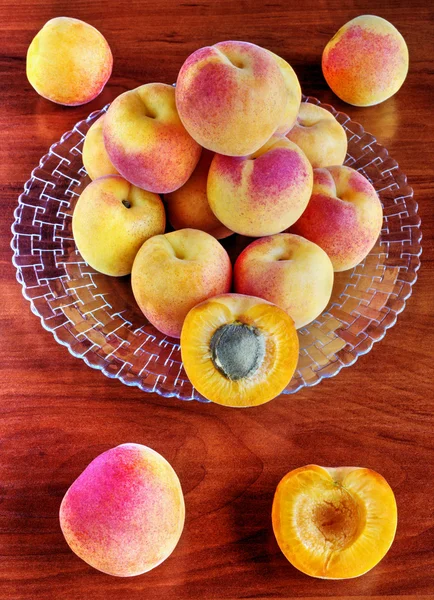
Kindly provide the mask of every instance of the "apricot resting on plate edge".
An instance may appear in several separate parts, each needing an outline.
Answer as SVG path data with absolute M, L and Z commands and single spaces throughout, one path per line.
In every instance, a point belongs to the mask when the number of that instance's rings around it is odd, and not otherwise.
M 294 372 L 298 361 L 299 343 L 293 320 L 280 308 L 259 298 L 237 294 L 224 294 L 207 300 L 196 306 L 187 314 L 181 333 L 181 353 L 185 370 L 191 382 L 202 395 L 215 403 L 236 407 L 243 407 L 259 405 L 269 401 L 281 393 L 289 382 Z
M 310 465 L 293 470 L 285 475 L 277 487 L 272 508 L 272 521 L 274 533 L 280 549 L 293 566 L 309 576 L 327 579 L 342 579 L 358 577 L 373 568 L 385 555 L 393 542 L 397 525 L 397 509 L 394 494 L 388 483 L 381 475 L 369 469 L 353 467 L 326 468 L 315 465 Z

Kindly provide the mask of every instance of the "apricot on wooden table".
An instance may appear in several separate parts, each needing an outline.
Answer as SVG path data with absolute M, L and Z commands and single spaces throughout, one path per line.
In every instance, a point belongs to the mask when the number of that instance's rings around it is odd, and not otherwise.
M 82 559 L 93 567 L 107 574 L 123 577 L 139 575 L 156 567 L 170 555 L 177 544 L 183 530 L 185 513 L 184 498 L 178 476 L 165 458 L 149 447 L 135 443 L 126 443 L 110 449 L 96 457 L 77 478 L 65 494 L 60 507 L 60 525 L 68 545 Z
M 328 84 L 335 94 L 344 101 L 355 106 L 370 106 L 385 101 L 398 91 L 406 79 L 409 63 L 409 54 L 405 40 L 398 30 L 388 21 L 376 15 L 361 15 L 344 24 L 327 44 L 324 50 L 322 58 L 322 68 L 324 76 Z
M 281 550 L 292 565 L 307 575 L 325 579 L 342 579 L 358 577 L 371 569 L 385 556 L 393 541 L 397 525 L 397 507 L 393 491 L 385 479 L 375 471 L 365 468 L 351 467 L 327 468 L 315 465 L 308 465 L 289 472 L 283 477 L 276 489 L 272 510 L 272 521 L 274 533 Z
M 206 398 L 218 404 L 235 407 L 243 407 L 259 405 L 269 401 L 281 393 L 288 384 L 297 366 L 299 346 L 297 334 L 292 318 L 280 308 L 260 298 L 238 294 L 224 294 L 209 299 L 194 307 L 188 314 L 184 322 L 181 335 L 181 352 L 185 370 L 194 387 Z
M 48 21 L 37 34 L 32 41 L 28 49 L 26 63 L 26 71 L 28 79 L 33 88 L 43 97 L 56 103 L 71 106 L 80 105 L 91 101 L 102 91 L 112 72 L 113 58 L 109 45 L 103 35 L 95 28 L 89 24 L 78 19 L 67 17 L 57 17 Z

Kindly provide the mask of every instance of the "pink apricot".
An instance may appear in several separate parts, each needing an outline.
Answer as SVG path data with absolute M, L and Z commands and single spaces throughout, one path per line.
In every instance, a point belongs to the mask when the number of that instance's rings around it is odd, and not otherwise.
M 207 193 L 211 209 L 219 220 L 231 230 L 246 236 L 257 237 L 279 233 L 295 222 L 300 216 L 308 203 L 312 188 L 312 167 L 301 149 L 295 144 L 284 137 L 274 136 L 256 153 L 243 157 L 232 157 L 215 154 L 208 175 Z
M 407 45 L 404 39 L 397 29 L 388 21 L 380 17 L 372 15 L 362 15 L 346 23 L 333 37 L 325 47 L 322 58 L 322 67 L 324 76 L 328 84 L 338 97 L 350 104 L 358 106 L 371 106 L 387 100 L 400 89 L 407 75 L 409 60 Z
M 169 193 L 182 186 L 190 177 L 200 157 L 201 149 L 185 129 L 179 117 L 175 102 L 175 91 L 173 86 L 160 83 L 149 83 L 124 93 L 117 97 L 110 106 L 104 118 L 104 143 L 110 160 L 123 177 L 138 187 L 156 193 Z
M 317 244 L 327 253 L 333 264 L 334 271 L 344 271 L 357 265 L 373 248 L 381 231 L 383 216 L 381 203 L 373 186 L 361 173 L 345 166 L 333 166 L 326 169 L 314 169 L 314 180 L 312 196 L 305 211 L 300 218 L 291 228 L 291 232 L 300 235 Z
M 185 513 L 183 494 L 179 480 L 171 465 L 157 452 L 141 444 L 129 443 L 113 448 L 97 456 L 73 483 L 64 496 L 60 509 L 60 525 L 68 545 L 81 558 L 91 566 L 107 574 L 124 577 L 142 574 L 156 567 L 170 555 L 177 544 L 183 529 Z
M 188 57 L 181 68 L 178 76 L 176 88 L 176 102 L 180 117 L 189 134 L 202 146 L 212 151 L 231 156 L 243 156 L 256 151 L 267 141 L 281 123 L 287 103 L 287 91 L 283 77 L 276 61 L 268 51 L 251 43 L 236 41 L 225 41 L 198 50 Z
M 280 307 L 292 318 L 297 329 L 306 325 L 319 316 L 328 304 L 332 292 L 334 277 L 333 266 L 328 256 L 319 246 L 300 236 L 288 233 L 275 234 L 253 241 L 239 256 L 234 267 L 234 288 L 237 293 L 260 297 Z

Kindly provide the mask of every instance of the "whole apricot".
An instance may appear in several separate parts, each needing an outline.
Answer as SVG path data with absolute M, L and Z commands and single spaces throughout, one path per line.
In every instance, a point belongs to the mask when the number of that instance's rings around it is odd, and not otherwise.
M 95 458 L 74 482 L 65 494 L 60 507 L 60 525 L 68 545 L 82 559 L 93 567 L 105 573 L 121 577 L 135 576 L 151 570 L 167 559 L 177 545 L 184 526 L 185 511 L 183 494 L 179 480 L 172 466 L 156 451 L 141 444 L 127 443 L 108 450 Z
M 369 106 L 381 103 L 389 98 L 398 91 L 406 79 L 409 63 L 408 49 L 405 40 L 398 30 L 389 21 L 374 15 L 361 15 L 343 25 L 327 44 L 323 52 L 322 61 L 322 68 L 324 76 L 328 84 L 335 94 L 344 101 L 355 106 Z
M 40 95 L 56 103 L 71 106 L 84 104 L 90 101 L 100 94 L 112 72 L 113 58 L 109 45 L 103 35 L 95 28 L 89 24 L 77 19 L 66 17 L 58 17 L 48 21 L 33 39 L 28 49 L 26 69 L 29 82 Z

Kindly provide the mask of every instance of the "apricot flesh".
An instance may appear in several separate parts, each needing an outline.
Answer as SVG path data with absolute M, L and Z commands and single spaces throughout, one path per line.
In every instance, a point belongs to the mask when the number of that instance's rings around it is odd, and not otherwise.
M 297 366 L 299 345 L 293 319 L 277 306 L 259 298 L 238 294 L 223 294 L 209 299 L 190 310 L 184 322 L 181 334 L 181 355 L 187 375 L 194 386 L 204 397 L 218 404 L 236 407 L 243 407 L 259 405 L 269 401 L 281 393 L 288 384 Z
M 327 579 L 342 579 L 358 577 L 371 569 L 385 556 L 394 539 L 397 523 L 397 509 L 394 494 L 388 483 L 381 475 L 369 469 L 354 467 L 328 468 L 313 465 L 309 465 L 294 470 L 285 475 L 277 487 L 273 502 L 272 515 L 273 528 L 279 547 L 292 565 L 307 575 Z

